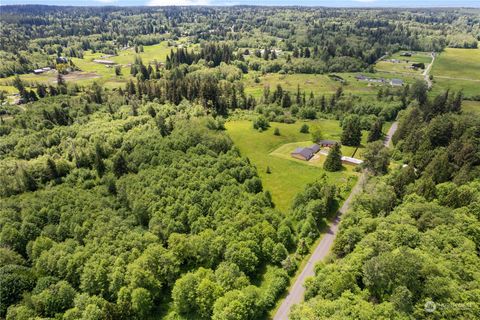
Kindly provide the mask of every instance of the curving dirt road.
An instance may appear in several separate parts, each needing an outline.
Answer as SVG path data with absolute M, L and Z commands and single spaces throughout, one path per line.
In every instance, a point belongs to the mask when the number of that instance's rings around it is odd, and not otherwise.
M 303 301 L 305 290 L 304 284 L 306 279 L 315 275 L 314 270 L 316 263 L 324 259 L 329 254 L 337 233 L 341 217 L 349 208 L 354 196 L 361 192 L 366 180 L 366 173 L 363 172 L 356 184 L 352 189 L 350 194 L 339 210 L 334 220 L 309 258 L 307 263 L 292 286 L 287 296 L 283 301 L 272 320 L 287 320 L 291 307 Z M 398 123 L 394 122 L 390 128 L 385 138 L 384 144 L 387 148 L 390 144 L 391 138 L 398 128 Z

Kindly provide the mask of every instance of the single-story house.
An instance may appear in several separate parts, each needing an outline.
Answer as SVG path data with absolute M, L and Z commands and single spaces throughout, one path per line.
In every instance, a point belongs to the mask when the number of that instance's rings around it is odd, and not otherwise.
M 106 65 L 114 65 L 117 64 L 113 61 L 109 60 L 98 59 L 94 59 L 93 62 Z
M 318 143 L 319 146 L 324 147 L 330 147 L 334 146 L 334 145 L 339 142 L 332 140 L 320 140 Z
M 404 85 L 404 81 L 400 79 L 391 79 L 390 82 L 391 86 L 402 86 Z
M 310 149 L 315 153 L 316 153 L 320 150 L 320 146 L 318 144 L 314 144 L 310 146 L 309 149 Z
M 300 148 L 296 148 L 291 154 L 292 157 L 297 159 L 302 160 L 308 161 L 309 160 L 313 157 L 314 153 L 312 149 L 308 148 L 298 147 Z

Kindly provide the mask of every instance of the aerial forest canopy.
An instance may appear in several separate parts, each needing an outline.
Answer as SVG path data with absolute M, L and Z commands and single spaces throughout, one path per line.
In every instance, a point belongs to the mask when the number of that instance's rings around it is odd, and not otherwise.
M 68 7 L 28 6 L 1 6 L 0 14 L 0 319 L 181 319 L 250 320 L 271 318 L 293 294 L 290 290 L 308 266 L 314 276 L 306 281 L 305 301 L 287 310 L 290 319 L 478 319 L 480 300 L 480 190 L 480 54 L 480 11 L 476 9 L 364 9 L 281 7 Z M 326 234 L 335 239 L 332 249 L 326 244 L 323 258 L 315 260 L 309 253 L 321 246 Z M 328 229 L 340 220 L 339 231 Z

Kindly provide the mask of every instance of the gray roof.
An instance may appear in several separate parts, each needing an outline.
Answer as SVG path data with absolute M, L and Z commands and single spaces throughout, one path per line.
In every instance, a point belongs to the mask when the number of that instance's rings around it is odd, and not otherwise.
M 403 83 L 403 80 L 399 79 L 391 79 L 391 84 L 394 85 L 403 85 L 404 81 Z
M 320 140 L 318 143 L 318 144 L 323 145 L 333 145 L 337 143 L 337 141 L 331 140 Z
M 307 159 L 311 158 L 313 156 L 313 152 L 310 148 L 306 148 L 298 147 L 300 148 L 296 148 L 292 154 L 299 154 L 306 158 Z
M 309 149 L 310 149 L 315 153 L 319 151 L 320 150 L 320 146 L 318 144 L 314 144 L 310 146 Z

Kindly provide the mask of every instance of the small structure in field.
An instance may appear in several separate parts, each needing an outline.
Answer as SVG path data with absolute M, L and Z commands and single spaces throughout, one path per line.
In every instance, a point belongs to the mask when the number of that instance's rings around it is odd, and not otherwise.
M 106 65 L 113 65 L 117 64 L 115 62 L 111 60 L 95 59 L 94 58 L 93 62 Z
M 65 57 L 57 57 L 56 59 L 56 63 L 59 64 L 63 64 L 68 63 L 68 59 Z
M 352 157 L 342 156 L 341 159 L 343 164 L 349 164 L 358 165 L 363 163 L 363 160 L 357 159 Z
M 399 55 L 401 56 L 406 57 L 410 57 L 414 54 L 411 52 L 403 52 Z
M 391 79 L 390 84 L 392 86 L 397 87 L 402 86 L 404 85 L 404 81 L 400 79 Z
M 320 147 L 333 147 L 337 142 L 338 141 L 330 140 L 321 140 L 317 142 Z

